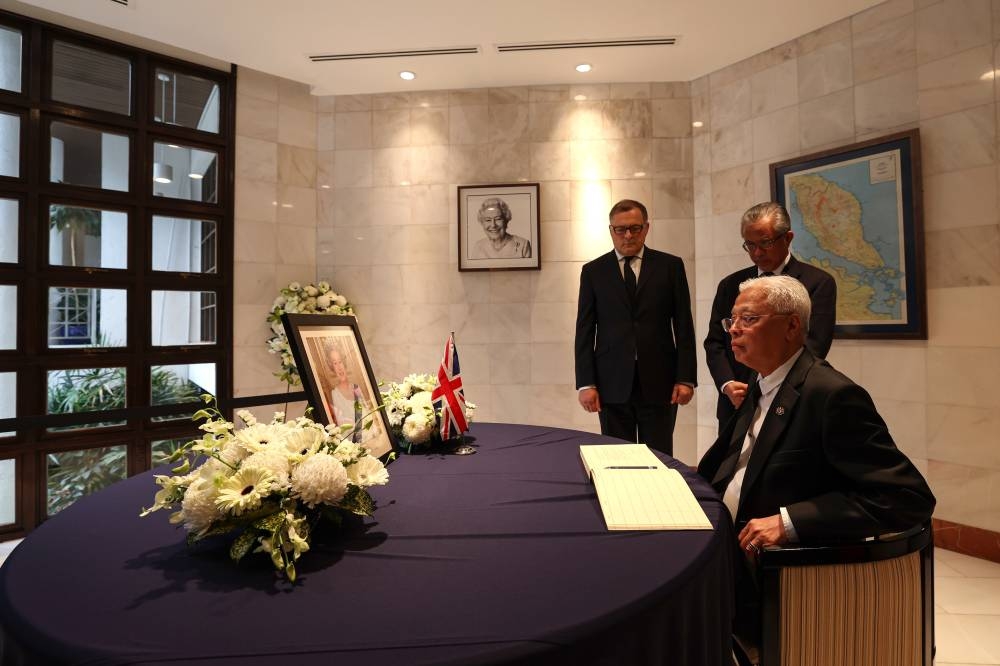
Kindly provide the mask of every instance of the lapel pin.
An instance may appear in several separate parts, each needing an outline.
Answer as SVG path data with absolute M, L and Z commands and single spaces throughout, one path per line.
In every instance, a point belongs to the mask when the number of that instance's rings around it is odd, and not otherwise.
M 778 416 L 780 416 L 784 415 L 785 411 L 784 407 L 783 406 L 780 406 L 776 407 L 775 412 Z

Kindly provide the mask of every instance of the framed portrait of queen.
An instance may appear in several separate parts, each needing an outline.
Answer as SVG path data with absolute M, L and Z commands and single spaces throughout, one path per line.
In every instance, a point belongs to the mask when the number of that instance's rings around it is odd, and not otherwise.
M 538 270 L 541 266 L 541 242 L 539 228 L 539 186 L 536 182 L 504 185 L 458 186 L 458 262 L 460 271 L 503 270 Z
M 380 395 L 358 327 L 357 320 L 352 316 L 305 314 L 283 314 L 282 319 L 293 355 L 313 412 L 312 419 L 325 425 L 354 426 L 353 430 L 347 438 L 366 447 L 373 456 L 381 457 L 393 450 L 394 443 L 384 411 L 380 408 Z

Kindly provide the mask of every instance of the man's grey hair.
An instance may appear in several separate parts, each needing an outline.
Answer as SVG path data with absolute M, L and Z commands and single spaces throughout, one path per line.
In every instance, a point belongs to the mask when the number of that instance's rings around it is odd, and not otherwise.
M 484 212 L 489 209 L 494 208 L 498 209 L 505 221 L 509 222 L 513 216 L 507 203 L 502 199 L 495 197 L 491 197 L 483 201 L 478 212 L 477 216 L 480 220 Z
M 747 279 L 739 285 L 740 294 L 749 289 L 761 289 L 764 293 L 766 302 L 773 310 L 775 314 L 795 314 L 799 317 L 804 335 L 808 332 L 811 309 L 811 299 L 804 285 L 795 278 L 785 275 L 780 275 Z
M 767 219 L 773 221 L 773 231 L 776 236 L 790 231 L 790 217 L 784 205 L 777 202 L 770 201 L 756 204 L 745 212 L 741 220 L 741 235 L 747 226 L 761 220 Z

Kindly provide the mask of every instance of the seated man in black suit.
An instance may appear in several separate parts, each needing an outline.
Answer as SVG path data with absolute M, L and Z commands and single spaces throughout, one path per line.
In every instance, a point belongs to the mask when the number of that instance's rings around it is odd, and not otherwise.
M 809 264 L 798 261 L 789 251 L 794 234 L 791 230 L 789 215 L 782 204 L 775 202 L 763 202 L 752 207 L 744 213 L 741 223 L 742 246 L 755 265 L 731 274 L 720 281 L 712 307 L 708 334 L 704 342 L 707 363 L 719 392 L 716 414 L 720 431 L 745 398 L 752 371 L 734 358 L 729 339 L 720 322 L 730 315 L 742 281 L 763 275 L 790 275 L 804 284 L 813 303 L 805 346 L 817 357 L 824 358 L 831 347 L 835 324 L 837 291 L 835 279 L 826 272 Z
M 698 472 L 720 493 L 735 522 L 741 552 L 752 567 L 756 554 L 765 546 L 796 542 L 808 545 L 853 540 L 906 529 L 929 520 L 936 501 L 922 475 L 896 446 L 867 392 L 810 351 L 805 345 L 811 303 L 805 286 L 788 275 L 749 279 L 742 283 L 730 317 L 723 324 L 731 336 L 734 358 L 757 373 L 750 381 L 749 396 L 699 463 Z M 737 628 L 754 626 L 756 611 L 751 570 L 741 567 L 737 592 Z

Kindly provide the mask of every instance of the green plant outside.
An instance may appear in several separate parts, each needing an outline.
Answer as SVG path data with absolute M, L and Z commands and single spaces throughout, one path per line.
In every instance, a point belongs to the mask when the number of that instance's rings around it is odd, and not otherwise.
M 47 515 L 52 516 L 82 497 L 124 478 L 127 473 L 127 447 L 115 446 L 48 454 L 47 497 Z M 118 409 L 125 407 L 125 368 L 90 368 L 65 370 L 56 382 L 50 383 L 48 390 L 48 414 L 65 414 Z M 197 401 L 204 390 L 192 382 L 182 379 L 169 370 L 154 368 L 151 375 L 152 405 L 157 405 Z M 99 427 L 123 423 L 119 421 L 58 428 L 60 430 Z

